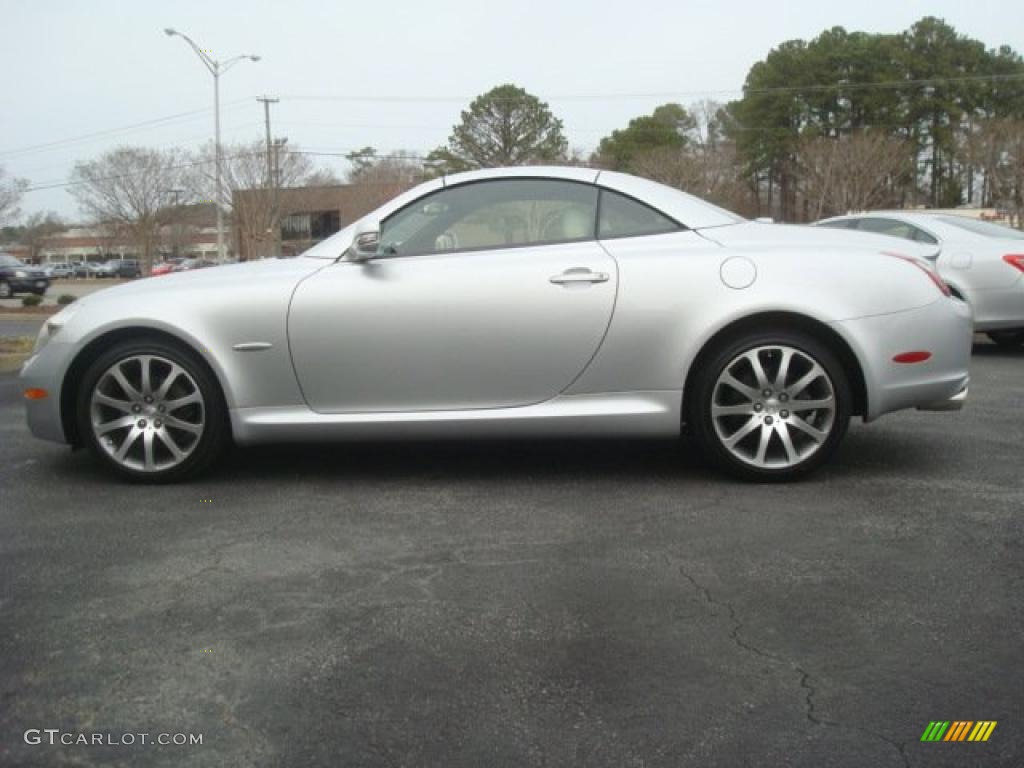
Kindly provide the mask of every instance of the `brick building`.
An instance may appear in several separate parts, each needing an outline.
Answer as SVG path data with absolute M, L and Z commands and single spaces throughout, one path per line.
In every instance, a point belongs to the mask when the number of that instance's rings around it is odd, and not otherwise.
M 278 191 L 279 224 L 275 232 L 272 226 L 273 192 L 266 189 L 239 190 L 233 193 L 233 240 L 237 244 L 239 261 L 280 255 L 295 256 L 373 210 L 407 188 L 397 184 L 374 185 L 337 185 L 285 188 Z

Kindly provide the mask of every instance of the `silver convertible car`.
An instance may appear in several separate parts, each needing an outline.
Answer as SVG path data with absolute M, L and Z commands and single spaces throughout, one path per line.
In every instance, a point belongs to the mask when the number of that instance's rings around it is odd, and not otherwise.
M 817 222 L 819 226 L 889 235 L 933 247 L 932 259 L 937 270 L 952 292 L 971 306 L 976 330 L 984 332 L 998 345 L 1013 346 L 1024 344 L 1024 232 L 989 222 L 953 215 L 911 211 L 879 211 L 838 217 Z
M 908 243 L 903 253 L 892 252 L 892 238 L 750 222 L 670 187 L 627 175 L 579 168 L 519 168 L 472 172 L 429 181 L 400 196 L 295 259 L 252 262 L 143 280 L 93 293 L 48 321 L 22 371 L 30 429 L 39 437 L 86 447 L 106 466 L 129 478 L 158 481 L 184 478 L 210 465 L 226 445 L 292 441 L 460 437 L 674 437 L 689 431 L 706 455 L 741 478 L 783 480 L 806 474 L 832 455 L 853 415 L 869 421 L 898 408 L 956 410 L 967 394 L 971 314 Z

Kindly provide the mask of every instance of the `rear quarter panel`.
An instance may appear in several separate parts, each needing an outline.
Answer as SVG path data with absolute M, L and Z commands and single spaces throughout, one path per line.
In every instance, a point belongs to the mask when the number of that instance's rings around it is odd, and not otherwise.
M 717 332 L 736 321 L 763 312 L 792 312 L 831 325 L 850 318 L 884 315 L 930 304 L 943 298 L 931 281 L 910 263 L 872 251 L 857 249 L 801 247 L 723 247 L 692 231 L 659 236 L 602 241 L 603 245 L 619 263 L 620 282 L 614 315 L 606 339 L 592 363 L 569 390 L 568 394 L 653 390 L 681 390 L 693 359 Z M 739 289 L 726 286 L 721 277 L 722 263 L 731 258 L 744 259 L 757 271 L 751 286 Z M 862 366 L 872 365 L 872 360 L 861 360 Z

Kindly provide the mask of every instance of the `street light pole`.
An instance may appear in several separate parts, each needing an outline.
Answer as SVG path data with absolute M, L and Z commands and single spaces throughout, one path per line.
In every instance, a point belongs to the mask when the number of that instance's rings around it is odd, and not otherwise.
M 240 55 L 223 62 L 212 57 L 195 43 L 190 37 L 172 28 L 165 28 L 164 33 L 169 37 L 177 36 L 186 41 L 210 72 L 214 80 L 215 114 L 215 165 L 216 193 L 215 204 L 217 224 L 217 252 L 219 261 L 225 261 L 222 201 L 223 197 L 222 160 L 219 84 L 220 75 L 236 63 L 243 60 L 260 61 L 260 56 L 250 54 Z

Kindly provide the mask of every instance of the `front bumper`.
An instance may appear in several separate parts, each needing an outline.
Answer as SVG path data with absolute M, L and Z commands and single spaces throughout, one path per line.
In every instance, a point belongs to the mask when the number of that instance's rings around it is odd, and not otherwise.
M 7 280 L 12 292 L 22 293 L 27 292 L 45 292 L 49 286 L 49 279 L 45 277 L 34 277 L 30 278 L 12 278 Z
M 38 438 L 63 443 L 68 442 L 63 428 L 60 405 L 62 392 L 61 387 L 70 354 L 70 346 L 53 339 L 39 353 L 28 359 L 22 367 L 20 374 L 20 383 L 23 390 L 34 388 L 44 389 L 50 394 L 46 397 L 38 400 L 25 400 L 27 422 L 31 433 Z

